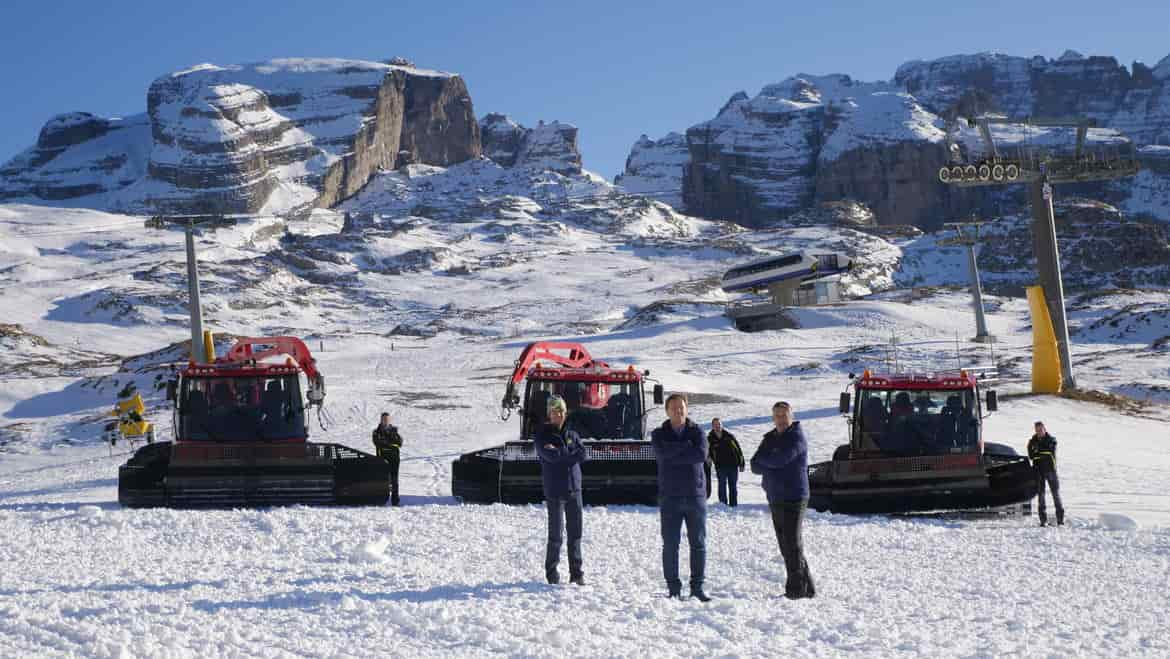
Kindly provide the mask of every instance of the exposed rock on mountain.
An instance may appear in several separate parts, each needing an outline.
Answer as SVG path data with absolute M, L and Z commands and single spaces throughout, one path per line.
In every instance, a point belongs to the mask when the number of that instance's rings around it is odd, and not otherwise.
M 1170 56 L 1152 68 L 1136 62 L 1129 71 L 1112 57 L 1084 56 L 1071 50 L 1058 59 L 1016 57 L 987 53 L 909 62 L 899 67 L 891 82 L 860 83 L 844 75 L 813 76 L 802 74 L 763 88 L 754 98 L 738 92 L 722 107 L 716 117 L 686 130 L 684 156 L 677 138 L 639 139 L 633 146 L 622 181 L 631 191 L 651 177 L 658 188 L 677 179 L 683 210 L 706 217 L 728 219 L 749 226 L 766 226 L 823 201 L 852 200 L 871 208 L 880 224 L 911 224 L 929 229 L 967 213 L 1015 212 L 1023 207 L 1024 195 L 1008 189 L 960 190 L 938 182 L 937 168 L 950 157 L 944 147 L 948 121 L 960 115 L 999 113 L 1013 117 L 1083 116 L 1110 130 L 1089 132 L 1105 154 L 1129 148 L 1115 131 L 1135 140 L 1141 161 L 1150 169 L 1136 180 L 1079 187 L 1070 193 L 1107 199 L 1122 209 L 1170 221 L 1170 159 L 1160 151 L 1170 138 Z M 1040 142 L 1053 149 L 1071 147 L 1073 130 L 1034 129 L 995 135 L 1007 148 L 1030 147 Z M 976 130 L 965 128 L 958 133 L 961 151 L 970 154 L 983 150 Z
M 628 191 L 647 195 L 676 207 L 682 208 L 682 181 L 684 168 L 689 161 L 689 152 L 685 135 L 673 132 L 658 140 L 652 140 L 643 134 L 634 145 L 626 162 L 625 173 L 617 175 L 614 182 Z
M 1056 205 L 1055 212 L 1064 286 L 1068 292 L 1121 288 L 1170 288 L 1170 229 L 1165 222 L 1123 216 L 1116 207 L 1097 201 L 1068 197 Z M 1021 295 L 1024 287 L 1036 283 L 1036 263 L 1033 253 L 1030 214 L 1008 216 L 982 227 L 978 263 L 983 287 L 994 294 Z M 965 248 L 939 246 L 939 240 L 946 237 L 949 232 L 922 235 L 903 246 L 903 260 L 897 282 L 900 286 L 966 284 L 968 279 Z
M 25 197 L 34 197 L 47 200 L 59 200 L 114 191 L 129 185 L 143 176 L 151 142 L 151 130 L 148 115 L 142 114 L 122 119 L 103 119 L 88 113 L 76 112 L 56 116 L 49 120 L 42 129 L 35 146 L 18 155 L 0 167 L 0 200 Z
M 147 93 L 147 115 L 124 120 L 106 120 L 80 113 L 56 117 L 45 126 L 36 147 L 16 157 L 0 170 L 0 198 L 60 199 L 104 193 L 102 198 L 87 200 L 86 205 L 128 210 L 239 212 L 329 206 L 359 190 L 376 171 L 411 162 L 448 165 L 480 156 L 479 128 L 465 84 L 458 75 L 415 68 L 400 59 L 391 64 L 337 59 L 281 59 L 252 65 L 222 67 L 206 64 L 155 79 Z
M 526 128 L 503 114 L 491 113 L 480 120 L 480 132 L 484 155 L 506 168 L 515 166 L 549 170 L 568 175 L 581 172 L 582 162 L 577 142 L 578 129 L 574 126 L 555 121 L 548 123 L 541 121 L 536 128 Z

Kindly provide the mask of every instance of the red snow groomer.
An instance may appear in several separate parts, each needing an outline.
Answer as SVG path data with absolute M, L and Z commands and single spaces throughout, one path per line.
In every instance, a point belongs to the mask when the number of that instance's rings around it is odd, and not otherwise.
M 851 443 L 838 447 L 831 460 L 809 466 L 810 508 L 839 513 L 894 513 L 995 508 L 1029 501 L 1036 493 L 1035 475 L 1029 460 L 1007 445 L 985 442 L 982 433 L 983 408 L 976 373 L 965 370 L 926 375 L 903 374 L 881 375 L 866 371 L 850 385 L 854 388 L 852 400 L 847 390 L 840 395 L 839 410 L 847 416 Z M 987 390 L 985 400 L 988 413 L 997 410 L 997 393 Z
M 646 436 L 644 386 L 649 371 L 638 371 L 633 367 L 615 368 L 595 359 L 578 343 L 541 342 L 529 344 L 523 351 L 506 386 L 502 404 L 502 418 L 506 420 L 519 407 L 521 422 L 520 440 L 461 455 L 452 465 L 452 495 L 468 502 L 533 503 L 543 501 L 541 468 L 532 440 L 547 421 L 546 405 L 550 396 L 558 395 L 565 399 L 568 413 L 566 426 L 579 432 L 590 459 L 582 465 L 582 493 L 585 504 L 626 503 L 654 504 L 657 496 L 657 476 L 655 454 Z M 663 386 L 655 383 L 652 392 L 655 405 L 663 402 Z M 516 390 L 520 382 L 526 382 L 522 399 Z
M 308 409 L 321 406 L 325 396 L 324 380 L 304 342 L 294 337 L 246 338 L 238 338 L 227 355 L 207 364 L 190 363 L 168 386 L 167 396 L 174 404 L 175 441 L 156 443 L 141 448 L 119 469 L 119 502 L 126 507 L 245 507 L 300 504 L 382 505 L 389 497 L 388 464 L 380 458 L 341 445 L 308 443 Z

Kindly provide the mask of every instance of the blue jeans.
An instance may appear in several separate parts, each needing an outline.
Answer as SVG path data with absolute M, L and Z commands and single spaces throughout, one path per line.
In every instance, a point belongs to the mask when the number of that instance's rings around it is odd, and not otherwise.
M 579 490 L 564 497 L 555 497 L 546 499 L 546 508 L 548 516 L 548 533 L 546 549 L 545 566 L 546 575 L 551 580 L 558 575 L 557 566 L 559 562 L 561 549 L 567 525 L 570 578 L 575 578 L 583 575 L 581 544 L 582 534 L 582 495 Z
M 739 470 L 737 466 L 718 466 L 716 470 L 718 482 L 718 500 L 722 503 L 732 506 L 737 506 L 737 483 Z
M 686 523 L 690 554 L 690 586 L 692 590 L 701 589 L 704 583 L 706 547 L 706 499 L 699 497 L 660 497 L 659 501 L 662 539 L 663 539 L 662 559 L 664 576 L 670 593 L 678 593 L 682 590 L 679 575 L 679 549 L 682 525 Z

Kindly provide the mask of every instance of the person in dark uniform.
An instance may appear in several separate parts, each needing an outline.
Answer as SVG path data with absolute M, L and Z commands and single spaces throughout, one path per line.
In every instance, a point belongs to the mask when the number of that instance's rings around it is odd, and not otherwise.
M 403 441 L 398 429 L 390 423 L 390 413 L 383 412 L 378 427 L 372 432 L 372 440 L 378 456 L 386 460 L 390 468 L 391 505 L 400 506 L 399 489 L 399 477 L 400 451 Z
M 541 467 L 543 489 L 548 517 L 548 531 L 545 560 L 546 580 L 552 585 L 560 582 L 558 567 L 561 546 L 567 526 L 570 583 L 584 587 L 581 545 L 583 530 L 583 508 L 580 466 L 588 457 L 577 432 L 566 427 L 567 406 L 565 400 L 558 396 L 551 396 L 547 403 L 548 422 L 534 439 Z
M 811 598 L 815 596 L 815 587 L 803 551 L 802 524 L 807 509 L 809 497 L 807 454 L 807 441 L 799 422 L 795 420 L 790 404 L 786 402 L 776 402 L 772 409 L 774 428 L 766 434 L 751 461 L 752 472 L 763 476 L 762 485 L 766 492 L 775 531 L 787 574 L 785 597 L 790 599 Z
M 1047 520 L 1045 494 L 1046 486 L 1050 487 L 1055 508 L 1056 520 L 1057 525 L 1063 525 L 1064 519 L 1064 510 L 1059 490 L 1059 482 L 1056 470 L 1056 447 L 1057 443 L 1054 437 L 1048 433 L 1043 422 L 1037 420 L 1034 425 L 1034 433 L 1027 445 L 1027 453 L 1032 462 L 1037 474 L 1038 513 L 1040 525 L 1047 526 Z
M 665 401 L 668 420 L 652 432 L 651 441 L 657 464 L 661 533 L 663 542 L 662 559 L 664 576 L 670 598 L 681 598 L 681 581 L 679 577 L 679 548 L 683 523 L 686 524 L 690 555 L 690 592 L 692 597 L 704 603 L 711 599 L 704 591 L 706 552 L 707 483 L 704 467 L 710 449 L 700 427 L 687 417 L 687 397 L 674 392 Z
M 721 503 L 733 507 L 737 506 L 738 494 L 737 489 L 738 473 L 745 470 L 745 462 L 742 450 L 735 436 L 723 427 L 719 418 L 713 418 L 711 426 L 711 430 L 708 435 L 709 451 L 709 461 L 714 465 L 718 481 L 718 498 Z

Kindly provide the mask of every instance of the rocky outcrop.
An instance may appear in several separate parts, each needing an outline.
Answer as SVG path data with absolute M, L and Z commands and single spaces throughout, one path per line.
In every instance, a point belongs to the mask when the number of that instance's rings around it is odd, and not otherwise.
M 36 149 L 4 166 L 0 194 L 54 198 L 106 193 L 92 204 L 116 209 L 173 212 L 230 212 L 283 211 L 314 206 L 330 206 L 360 190 L 376 172 L 410 162 L 445 166 L 480 156 L 479 128 L 466 86 L 458 75 L 420 69 L 400 59 L 389 63 L 328 59 L 280 59 L 258 64 L 223 67 L 207 64 L 161 77 L 153 82 L 147 94 L 147 148 L 130 149 L 138 157 L 122 169 L 138 176 L 117 178 L 116 184 L 77 186 L 67 171 L 51 191 L 21 183 L 42 178 L 57 161 L 73 162 L 83 153 L 101 152 L 95 142 L 108 139 L 115 124 L 90 116 L 64 121 L 55 118 L 45 129 Z
M 834 201 L 821 203 L 810 208 L 802 210 L 788 217 L 786 224 L 793 226 L 838 226 L 855 229 L 864 229 L 876 227 L 876 221 L 873 211 L 864 205 L 851 201 Z
M 762 89 L 754 98 L 738 92 L 722 107 L 716 117 L 686 130 L 687 155 L 679 185 L 682 207 L 689 213 L 757 226 L 783 222 L 795 212 L 825 201 L 852 200 L 871 208 L 880 224 L 911 224 L 930 229 L 946 221 L 972 213 L 1014 212 L 1025 204 L 1026 195 L 1002 189 L 958 190 L 937 181 L 937 169 L 949 156 L 944 147 L 948 122 L 958 116 L 996 112 L 1011 116 L 1084 116 L 1115 132 L 1095 131 L 1089 136 L 1107 151 L 1129 148 L 1116 135 L 1117 130 L 1136 142 L 1141 160 L 1151 168 L 1135 181 L 1079 187 L 1064 194 L 1091 195 L 1118 204 L 1122 210 L 1170 221 L 1170 201 L 1165 201 L 1167 158 L 1158 147 L 1170 143 L 1170 56 L 1152 68 L 1135 62 L 1129 71 L 1112 57 L 1083 56 L 1071 50 L 1057 59 L 1015 57 L 998 54 L 962 55 L 903 64 L 890 82 L 861 83 L 844 75 L 812 76 L 802 74 Z M 639 180 L 643 172 L 678 169 L 676 151 L 659 147 L 654 140 L 640 139 L 633 146 L 623 179 Z M 1071 147 L 1071 130 L 1033 131 L 998 137 L 1013 147 L 1045 140 L 1047 148 Z M 982 148 L 976 130 L 960 130 L 960 152 L 974 153 Z
M 575 126 L 555 121 L 547 123 L 541 121 L 536 128 L 526 128 L 503 114 L 491 113 L 480 120 L 480 132 L 484 155 L 504 167 L 526 167 L 536 169 L 545 169 L 568 175 L 580 173 L 583 168 L 577 141 L 578 130 Z
M 1116 207 L 1096 201 L 1073 198 L 1061 202 L 1054 208 L 1064 287 L 1069 291 L 1117 288 L 1170 287 L 1170 228 L 1164 223 L 1125 218 Z M 989 232 L 980 252 L 979 265 L 992 290 L 997 292 L 1020 293 L 1023 287 L 1035 283 L 1035 260 L 1032 254 L 1031 218 L 1024 217 L 1003 223 Z
M 689 149 L 684 135 L 672 132 L 659 140 L 651 140 L 644 133 L 635 143 L 626 162 L 624 173 L 616 176 L 614 183 L 630 192 L 643 194 L 677 207 L 682 208 L 682 181 L 685 167 L 689 162 Z
M 42 129 L 35 146 L 18 155 L 0 167 L 0 200 L 31 197 L 49 200 L 60 200 L 118 190 L 141 178 L 145 171 L 146 158 L 151 142 L 149 121 L 145 114 L 121 119 L 104 119 L 81 111 L 52 117 Z
M 506 167 L 512 167 L 515 163 L 527 131 L 525 128 L 505 115 L 496 113 L 489 113 L 480 120 L 480 132 L 483 155 L 500 165 Z

